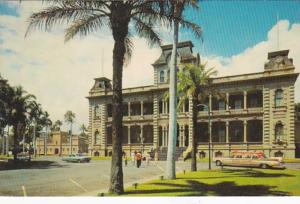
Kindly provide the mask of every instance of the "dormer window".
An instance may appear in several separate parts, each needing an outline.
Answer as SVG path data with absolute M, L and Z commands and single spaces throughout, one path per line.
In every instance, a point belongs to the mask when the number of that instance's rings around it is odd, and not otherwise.
M 166 82 L 165 81 L 165 72 L 164 71 L 160 71 L 160 83 Z
M 278 107 L 283 105 L 283 90 L 281 89 L 277 89 L 275 92 L 275 107 Z

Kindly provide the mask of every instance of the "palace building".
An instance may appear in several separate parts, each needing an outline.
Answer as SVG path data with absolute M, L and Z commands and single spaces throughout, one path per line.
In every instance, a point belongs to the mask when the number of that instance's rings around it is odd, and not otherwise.
M 282 156 L 294 159 L 296 147 L 295 129 L 294 86 L 298 76 L 293 65 L 293 59 L 288 58 L 289 50 L 283 50 L 268 53 L 267 60 L 263 67 L 262 72 L 213 78 L 213 85 L 225 98 L 220 100 L 210 94 L 204 103 L 210 108 L 210 114 L 205 106 L 199 106 L 198 119 L 198 132 L 196 136 L 198 143 L 198 155 L 204 157 L 208 154 L 209 130 L 209 123 L 211 126 L 212 156 L 229 156 L 233 150 L 263 150 L 267 156 Z M 169 110 L 168 101 L 164 100 L 164 94 L 168 91 L 169 61 L 171 57 L 172 45 L 161 46 L 162 52 L 160 57 L 152 64 L 154 71 L 154 84 L 150 86 L 145 86 L 123 89 L 123 150 L 128 154 L 133 151 L 138 150 L 147 152 L 154 151 L 157 159 L 165 159 L 168 141 L 168 116 Z M 95 78 L 95 82 L 87 97 L 89 101 L 89 154 L 94 155 L 109 156 L 112 151 L 112 85 L 108 78 Z M 192 105 L 191 100 L 187 100 L 181 110 L 178 111 L 177 122 L 177 157 L 190 145 L 193 133 L 192 122 Z M 193 62 L 200 59 L 199 55 L 193 54 L 193 45 L 191 41 L 178 43 L 178 58 L 180 63 Z

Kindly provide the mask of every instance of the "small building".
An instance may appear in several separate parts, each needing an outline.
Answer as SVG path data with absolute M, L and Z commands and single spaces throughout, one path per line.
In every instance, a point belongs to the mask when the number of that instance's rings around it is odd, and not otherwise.
M 49 134 L 51 135 L 46 139 L 47 138 L 43 136 L 44 137 L 37 138 L 37 155 L 45 155 L 45 150 L 46 152 L 47 150 L 46 155 L 57 155 L 57 156 L 79 153 L 87 153 L 88 151 L 88 143 L 86 138 L 76 135 L 72 135 L 72 144 L 70 143 L 70 139 L 68 133 L 66 132 L 60 131 L 56 131 Z M 72 145 L 72 149 L 71 151 L 71 147 Z
M 207 108 L 199 106 L 197 129 L 200 131 L 195 136 L 198 142 L 198 156 L 204 157 L 208 155 L 210 135 L 212 142 L 212 156 L 231 155 L 232 151 L 240 150 L 244 151 L 251 150 L 263 151 L 268 156 L 282 156 L 290 158 L 295 158 L 296 146 L 299 150 L 300 136 L 295 137 L 295 114 L 294 107 L 295 83 L 298 77 L 292 59 L 288 57 L 289 49 L 267 53 L 266 63 L 261 65 L 261 72 L 212 78 L 214 88 L 224 95 L 224 99 L 220 99 L 208 94 L 204 103 L 211 108 L 209 114 Z M 153 85 L 123 89 L 123 151 L 129 155 L 132 151 L 154 152 L 158 159 L 166 159 L 168 141 L 169 105 L 164 96 L 169 88 L 169 63 L 172 50 L 172 45 L 161 46 L 162 52 L 160 57 L 152 64 L 154 73 Z M 112 90 L 110 80 L 104 77 L 95 79 L 95 83 L 88 95 L 89 105 L 89 154 L 94 155 L 110 155 L 112 151 Z M 177 113 L 177 142 L 176 152 L 181 153 L 191 145 L 193 133 L 192 113 L 193 105 L 190 98 Z M 193 63 L 200 59 L 199 55 L 194 55 L 192 42 L 180 42 L 177 49 L 179 63 L 189 62 Z M 211 125 L 211 136 L 209 132 L 209 125 Z M 297 125 L 298 131 L 297 136 L 300 131 Z

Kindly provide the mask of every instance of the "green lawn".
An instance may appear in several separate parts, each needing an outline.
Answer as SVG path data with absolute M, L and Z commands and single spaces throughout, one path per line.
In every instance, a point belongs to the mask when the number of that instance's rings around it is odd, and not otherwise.
M 133 186 L 125 189 L 125 196 L 293 196 L 300 196 L 300 171 L 287 169 L 285 170 L 276 170 L 244 169 L 237 170 L 231 169 L 222 169 L 224 170 L 203 171 L 182 173 L 178 174 L 176 180 L 161 180 L 159 179 L 150 181 L 142 184 L 138 184 L 137 189 Z

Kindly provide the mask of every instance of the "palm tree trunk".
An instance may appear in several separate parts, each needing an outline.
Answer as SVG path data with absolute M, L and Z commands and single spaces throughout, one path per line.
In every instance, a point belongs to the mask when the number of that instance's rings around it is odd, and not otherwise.
M 113 52 L 113 85 L 112 108 L 112 153 L 111 170 L 110 185 L 109 192 L 118 194 L 122 194 L 124 192 L 123 181 L 122 158 L 122 116 L 123 118 L 122 109 L 122 79 L 123 63 L 125 52 L 125 38 L 117 37 L 115 40 Z
M 14 139 L 14 143 L 13 156 L 14 161 L 18 160 L 17 159 L 17 155 L 18 143 L 18 126 L 17 124 L 13 126 L 14 136 L 13 141 Z
M 197 119 L 198 109 L 197 104 L 198 106 L 197 100 L 194 96 L 192 100 L 193 106 L 193 111 L 192 109 L 193 115 L 192 114 L 193 126 L 192 145 L 191 160 L 191 171 L 197 171 L 197 163 L 196 159 L 197 147 L 197 141 L 196 137 L 198 133 L 197 128 Z
M 175 164 L 175 153 L 176 149 L 177 133 L 177 98 L 176 94 L 177 90 L 177 55 L 178 33 L 178 29 L 179 25 L 177 20 L 175 20 L 174 23 L 174 34 L 173 45 L 170 63 L 170 72 L 169 93 L 169 105 L 170 109 L 169 118 L 169 125 L 168 136 L 169 134 L 168 145 L 167 164 L 166 171 L 167 169 L 166 175 L 167 179 L 175 179 L 176 177 Z

